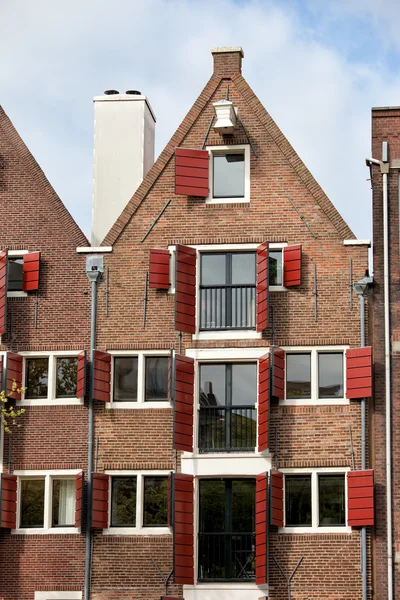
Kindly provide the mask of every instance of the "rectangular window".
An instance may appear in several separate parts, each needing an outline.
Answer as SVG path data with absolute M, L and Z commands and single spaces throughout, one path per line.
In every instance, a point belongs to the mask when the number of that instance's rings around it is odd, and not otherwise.
M 328 528 L 346 527 L 346 475 L 342 472 L 336 473 L 331 470 L 324 472 L 314 468 L 309 472 L 286 473 L 284 477 L 285 503 L 285 528 L 293 528 L 293 532 L 304 530 L 316 532 Z
M 26 360 L 26 385 L 27 389 L 25 393 L 25 399 L 43 399 L 48 397 L 48 387 L 49 365 L 49 358 L 33 358 Z
M 145 357 L 145 376 L 146 380 L 145 391 L 145 401 L 163 401 L 168 400 L 168 357 L 166 356 L 159 357 L 155 356 Z
M 114 400 L 119 402 L 124 401 L 137 402 L 138 366 L 138 357 L 114 357 Z
M 24 386 L 27 390 L 24 392 L 22 402 L 29 404 L 49 404 L 53 403 L 66 404 L 81 403 L 77 398 L 78 358 L 78 351 L 73 356 L 69 356 L 64 353 L 49 353 L 45 355 L 41 352 L 39 356 L 24 355 L 24 365 L 23 369 L 24 373 Z
M 200 330 L 251 329 L 255 329 L 256 258 L 254 251 L 244 253 L 201 253 L 200 278 Z
M 344 351 L 326 351 L 322 349 L 312 349 L 308 351 L 296 352 L 286 351 L 286 400 L 308 400 L 318 402 L 318 401 L 341 400 L 345 400 L 344 383 Z
M 311 496 L 311 475 L 287 475 L 285 478 L 285 520 L 286 526 L 312 526 Z
M 335 474 L 331 475 L 320 474 L 318 478 L 319 490 L 319 526 L 344 526 L 346 521 L 345 512 L 345 479 L 344 475 L 339 475 Z
M 282 254 L 282 250 L 275 250 L 269 249 L 269 286 L 283 286 L 283 277 Z
M 23 257 L 12 257 L 8 256 L 8 265 L 7 288 L 8 292 L 15 291 L 22 291 L 23 287 Z
M 257 363 L 228 363 L 226 364 L 200 364 L 200 388 L 199 393 L 200 401 L 199 424 L 199 448 L 201 452 L 242 451 L 254 451 L 256 443 L 257 418 L 255 406 L 257 399 Z
M 40 476 L 35 474 L 34 476 L 20 476 L 17 498 L 18 502 L 18 528 L 28 530 L 41 529 L 50 530 L 54 529 L 60 532 L 62 528 L 68 528 L 68 532 L 74 531 L 76 503 L 76 475 L 61 475 L 44 474 Z
M 233 580 L 250 580 L 255 578 L 255 481 L 251 479 L 229 479 L 209 480 L 205 479 L 199 481 L 199 545 L 198 551 L 199 563 L 199 581 L 218 580 L 222 581 Z
M 155 477 L 144 477 L 143 527 L 154 527 L 167 526 L 167 511 L 168 489 L 168 477 L 159 476 Z
M 56 398 L 67 398 L 76 397 L 77 393 L 77 379 L 78 357 L 56 357 Z
M 75 520 L 76 483 L 74 479 L 53 479 L 52 510 L 52 527 L 59 527 L 74 526 Z
M 239 153 L 213 153 L 213 198 L 243 198 L 245 195 L 245 157 L 243 152 Z
M 112 480 L 111 517 L 111 521 L 110 523 L 112 527 L 136 527 L 136 496 L 137 480 L 136 476 L 130 476 L 128 477 L 113 477 Z

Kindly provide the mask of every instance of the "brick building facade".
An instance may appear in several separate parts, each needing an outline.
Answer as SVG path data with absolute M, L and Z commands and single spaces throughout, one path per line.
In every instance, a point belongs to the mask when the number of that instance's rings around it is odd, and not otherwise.
M 93 373 L 95 456 L 91 598 L 95 600 L 158 600 L 161 595 L 196 600 L 250 600 L 287 598 L 287 577 L 299 565 L 290 585 L 292 599 L 361 600 L 360 525 L 369 524 L 348 494 L 355 487 L 370 490 L 369 475 L 361 476 L 361 420 L 359 376 L 366 396 L 371 383 L 369 363 L 361 375 L 350 351 L 360 346 L 360 309 L 350 283 L 363 277 L 368 259 L 368 244 L 360 244 L 241 75 L 242 51 L 238 48 L 213 50 L 214 69 L 210 80 L 102 243 L 113 250 L 104 254 L 105 273 L 98 286 L 96 361 Z M 16 529 L 2 532 L 2 553 L 27 569 L 17 592 L 8 577 L 2 588 L 5 600 L 52 599 L 67 586 L 72 598 L 83 598 L 84 533 L 33 533 L 20 527 L 21 518 L 31 518 L 21 485 L 29 470 L 49 470 L 47 487 L 58 477 L 50 469 L 87 470 L 87 403 L 62 407 L 51 401 L 45 406 L 29 406 L 20 431 L 13 436 L 11 471 L 18 476 Z M 55 350 L 65 340 L 65 350 L 88 350 L 89 302 L 81 290 L 89 289 L 82 260 L 74 249 L 87 243 L 71 223 L 64 257 L 75 283 L 70 287 L 61 276 L 54 288 L 43 279 L 43 293 L 64 292 L 56 322 L 47 311 L 49 338 L 36 337 L 39 331 L 28 326 L 32 344 L 25 346 L 23 337 L 13 344 L 12 352 Z M 368 595 L 372 598 L 371 539 L 368 529 Z M 26 234 L 24 248 L 46 251 Z M 35 423 L 46 418 L 46 440 Z M 26 305 L 34 313 L 35 297 L 28 296 Z M 54 491 L 45 502 L 54 509 Z M 34 569 L 29 564 L 29 552 L 35 552 Z M 2 350 L 10 350 L 6 337 Z M 44 570 L 38 562 L 52 565 Z
M 372 108 L 372 155 L 375 161 L 370 163 L 373 197 L 373 254 L 374 276 L 373 313 L 372 321 L 374 349 L 375 403 L 372 444 L 376 479 L 376 503 L 375 570 L 377 598 L 400 598 L 400 523 L 398 475 L 399 471 L 398 454 L 400 446 L 398 437 L 399 419 L 398 403 L 400 378 L 400 324 L 398 287 L 400 274 L 399 267 L 399 181 L 400 156 L 399 137 L 400 125 L 400 111 L 398 107 Z M 391 531 L 392 541 L 388 538 L 388 518 L 392 521 Z M 385 273 L 385 229 L 387 244 L 387 260 Z M 385 298 L 389 303 L 389 311 L 385 309 Z M 389 453 L 385 443 L 391 439 Z M 387 207 L 387 220 L 385 221 L 385 203 Z M 385 276 L 387 272 L 387 288 L 385 291 Z M 387 507 L 388 495 L 390 508 L 389 512 Z M 389 335 L 385 338 L 386 327 Z M 392 466 L 387 468 L 389 460 Z M 388 492 L 390 484 L 392 489 Z

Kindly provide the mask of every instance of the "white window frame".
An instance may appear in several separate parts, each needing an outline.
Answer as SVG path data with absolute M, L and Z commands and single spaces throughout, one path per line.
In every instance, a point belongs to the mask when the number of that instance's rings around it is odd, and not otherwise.
M 280 400 L 280 405 L 293 406 L 338 405 L 346 405 L 350 404 L 350 400 L 346 398 L 346 364 L 345 353 L 349 345 L 335 345 L 331 346 L 281 346 L 285 353 L 285 386 L 284 388 L 285 396 L 284 400 Z M 319 399 L 318 394 L 318 355 L 325 353 L 343 353 L 343 398 L 327 398 Z M 287 380 L 286 357 L 289 354 L 311 354 L 311 399 L 294 399 L 286 398 L 286 384 Z
M 159 401 L 145 401 L 145 361 L 146 357 L 160 356 L 161 357 L 170 356 L 170 350 L 162 350 L 125 351 L 123 350 L 109 351 L 112 357 L 111 370 L 111 401 L 107 404 L 106 408 L 111 409 L 140 409 L 171 408 L 172 405 L 171 400 Z M 137 401 L 114 401 L 113 397 L 114 391 L 114 357 L 138 357 L 138 373 L 137 396 Z
M 76 475 L 80 474 L 82 471 L 78 469 L 76 470 L 48 470 L 44 471 L 36 470 L 16 470 L 13 474 L 17 476 L 17 526 L 15 530 L 11 530 L 12 534 L 40 535 L 55 534 L 80 534 L 82 528 L 73 526 L 63 527 L 52 527 L 52 481 L 55 479 L 65 479 L 76 480 Z M 24 528 L 20 527 L 21 495 L 21 480 L 45 480 L 44 501 L 44 526 L 41 528 Z
M 280 527 L 277 532 L 284 533 L 304 534 L 309 533 L 351 533 L 352 529 L 347 523 L 347 474 L 350 470 L 350 467 L 341 467 L 337 468 L 325 467 L 319 468 L 294 468 L 296 469 L 284 468 L 279 470 L 285 475 L 311 475 L 311 495 L 312 517 L 312 525 L 308 527 L 304 526 L 295 527 L 289 526 Z M 319 510 L 318 487 L 318 475 L 330 474 L 343 475 L 345 476 L 344 490 L 345 494 L 345 525 L 341 526 L 319 526 Z M 284 478 L 284 498 L 283 515 L 285 521 L 286 512 L 285 476 Z
M 68 591 L 35 591 L 34 600 L 82 600 L 82 592 L 78 591 L 74 592 Z
M 83 405 L 84 398 L 73 397 L 69 398 L 56 398 L 56 362 L 57 358 L 65 358 L 67 357 L 76 358 L 83 350 L 77 350 L 75 351 L 61 351 L 49 352 L 45 351 L 35 352 L 30 351 L 26 352 L 22 351 L 18 353 L 23 357 L 22 381 L 24 387 L 26 383 L 27 370 L 26 365 L 26 359 L 43 358 L 48 358 L 48 394 L 47 398 L 37 399 L 26 399 L 24 393 L 21 394 L 21 401 L 18 402 L 18 406 L 51 406 L 74 405 Z
M 29 250 L 8 250 L 8 258 L 23 258 L 25 254 L 29 254 Z M 7 298 L 15 298 L 26 297 L 28 296 L 27 292 L 26 292 L 22 290 L 18 291 L 13 291 L 7 292 Z
M 200 453 L 198 446 L 198 417 L 200 408 L 199 391 L 199 364 L 210 363 L 234 363 L 257 362 L 259 358 L 269 352 L 269 348 L 264 347 L 256 348 L 226 348 L 204 349 L 188 349 L 185 355 L 195 360 L 194 379 L 194 404 L 195 408 L 194 423 L 193 453 L 183 451 L 182 458 L 182 472 L 202 478 L 223 476 L 229 478 L 241 473 L 253 477 L 272 468 L 270 451 L 259 452 L 257 447 L 258 431 L 256 437 L 256 444 L 254 452 L 240 452 Z M 257 429 L 258 427 L 258 403 L 256 402 L 255 407 L 257 414 Z
M 168 477 L 170 471 L 160 470 L 149 471 L 117 470 L 108 470 L 104 473 L 110 476 L 109 495 L 109 524 L 108 528 L 103 530 L 103 535 L 139 535 L 143 536 L 154 535 L 171 535 L 171 530 L 169 526 L 149 527 L 143 526 L 144 502 L 144 477 L 155 477 L 159 476 Z M 136 477 L 136 526 L 132 527 L 125 527 L 111 526 L 112 496 L 112 477 Z
M 205 147 L 209 154 L 209 196 L 205 199 L 206 204 L 218 204 L 241 203 L 250 203 L 250 144 L 241 144 L 239 145 L 207 146 Z M 213 198 L 213 155 L 226 154 L 228 153 L 233 154 L 244 154 L 244 197 L 228 198 Z

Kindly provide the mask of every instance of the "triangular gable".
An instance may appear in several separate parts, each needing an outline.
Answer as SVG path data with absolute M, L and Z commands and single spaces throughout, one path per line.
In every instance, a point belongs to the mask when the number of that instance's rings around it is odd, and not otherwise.
M 249 106 L 264 127 L 266 132 L 284 155 L 289 164 L 333 225 L 341 239 L 351 239 L 356 237 L 293 148 L 243 77 L 240 73 L 233 73 L 229 76 L 220 77 L 214 73 L 186 116 L 144 179 L 141 184 L 116 221 L 103 241 L 102 245 L 113 246 L 169 162 L 174 156 L 175 148 L 180 146 L 203 111 L 222 81 L 232 81 L 237 91 Z
M 61 229 L 65 231 L 75 246 L 88 246 L 89 242 L 49 182 L 41 168 L 18 133 L 13 124 L 1 106 L 0 107 L 0 140 L 4 139 L 9 146 L 17 153 L 20 159 L 26 166 L 26 172 L 31 177 L 32 185 L 40 187 L 42 197 L 45 201 L 49 202 L 56 216 Z M 7 161 L 7 154 L 2 157 Z

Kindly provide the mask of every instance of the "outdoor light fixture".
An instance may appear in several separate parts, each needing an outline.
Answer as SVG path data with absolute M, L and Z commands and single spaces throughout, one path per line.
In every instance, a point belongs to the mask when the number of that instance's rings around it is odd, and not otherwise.
M 236 122 L 236 113 L 232 103 L 229 99 L 224 99 L 213 104 L 216 116 L 216 122 L 214 126 L 215 131 L 221 134 L 233 134 Z
M 373 277 L 368 276 L 368 271 L 366 271 L 364 278 L 354 283 L 353 284 L 353 288 L 355 292 L 359 297 L 361 296 L 365 296 L 369 288 L 373 287 Z

